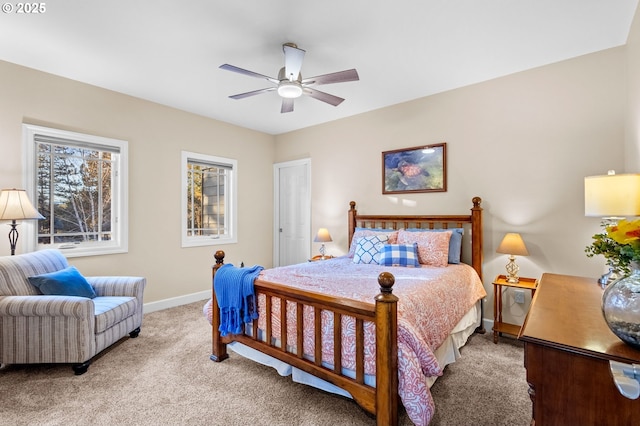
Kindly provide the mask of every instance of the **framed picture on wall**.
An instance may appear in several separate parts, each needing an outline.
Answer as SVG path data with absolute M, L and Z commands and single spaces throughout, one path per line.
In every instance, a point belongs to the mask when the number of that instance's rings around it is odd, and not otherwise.
M 440 192 L 446 192 L 447 188 L 446 169 L 446 142 L 436 144 L 382 152 L 382 169 L 383 173 L 382 194 Z

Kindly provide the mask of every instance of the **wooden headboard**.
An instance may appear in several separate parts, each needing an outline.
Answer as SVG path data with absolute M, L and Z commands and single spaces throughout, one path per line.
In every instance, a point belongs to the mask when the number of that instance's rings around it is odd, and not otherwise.
M 351 201 L 348 217 L 349 225 L 349 246 L 352 240 L 356 227 L 365 228 L 397 229 L 406 228 L 441 229 L 445 229 L 457 227 L 461 228 L 465 226 L 470 227 L 471 237 L 471 265 L 476 271 L 482 281 L 483 247 L 483 235 L 481 198 L 476 196 L 472 200 L 473 206 L 469 215 L 362 215 L 357 213 L 355 201 Z

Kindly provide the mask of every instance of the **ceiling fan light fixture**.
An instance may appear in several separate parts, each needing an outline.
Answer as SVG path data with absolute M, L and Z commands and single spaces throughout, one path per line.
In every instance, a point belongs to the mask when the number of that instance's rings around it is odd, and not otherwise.
M 293 98 L 297 98 L 301 96 L 303 92 L 301 85 L 295 81 L 286 81 L 286 80 L 279 83 L 277 91 L 280 97 L 292 99 Z
M 281 113 L 287 113 L 293 111 L 294 99 L 305 95 L 335 107 L 342 103 L 345 99 L 316 89 L 309 86 L 355 81 L 360 80 L 357 71 L 352 69 L 320 75 L 311 78 L 303 79 L 300 71 L 305 52 L 293 43 L 284 43 L 283 48 L 285 59 L 285 66 L 279 69 L 277 79 L 228 64 L 223 64 L 219 68 L 252 77 L 269 81 L 275 86 L 229 96 L 232 99 L 241 99 L 269 92 L 276 91 L 282 99 Z

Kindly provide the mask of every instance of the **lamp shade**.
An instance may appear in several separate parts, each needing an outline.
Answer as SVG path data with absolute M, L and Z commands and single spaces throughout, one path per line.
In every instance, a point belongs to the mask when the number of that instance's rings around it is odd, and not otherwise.
M 317 233 L 314 239 L 314 242 L 322 242 L 322 243 L 326 242 L 330 242 L 333 240 L 332 239 L 327 228 L 320 228 Z
M 528 256 L 529 254 L 524 242 L 519 233 L 507 233 L 498 247 L 496 251 L 498 253 L 523 256 Z
M 44 217 L 33 207 L 24 189 L 13 189 L 3 189 L 0 193 L 0 220 L 14 220 L 37 219 L 44 219 Z
M 611 172 L 607 175 L 585 177 L 584 181 L 585 195 L 585 216 L 600 217 L 619 217 L 640 216 L 640 174 L 615 174 Z

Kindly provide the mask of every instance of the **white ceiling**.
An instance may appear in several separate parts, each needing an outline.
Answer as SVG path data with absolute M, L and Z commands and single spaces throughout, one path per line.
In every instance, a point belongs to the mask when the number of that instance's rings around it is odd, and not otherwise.
M 278 134 L 353 115 L 619 45 L 625 44 L 638 0 L 394 0 L 326 0 L 319 2 L 284 0 L 153 0 L 113 0 L 107 1 L 59 0 L 45 2 L 46 12 L 39 14 L 0 13 L 0 59 L 271 134 Z M 305 96 L 296 100 L 294 113 L 280 114 L 280 97 L 274 91 L 238 101 L 227 96 L 271 86 L 267 81 L 218 69 L 224 62 L 275 78 L 284 61 L 281 44 L 292 41 L 307 52 L 302 67 L 303 78 L 353 68 L 357 68 L 361 81 L 321 86 L 321 90 L 347 99 L 337 108 Z

